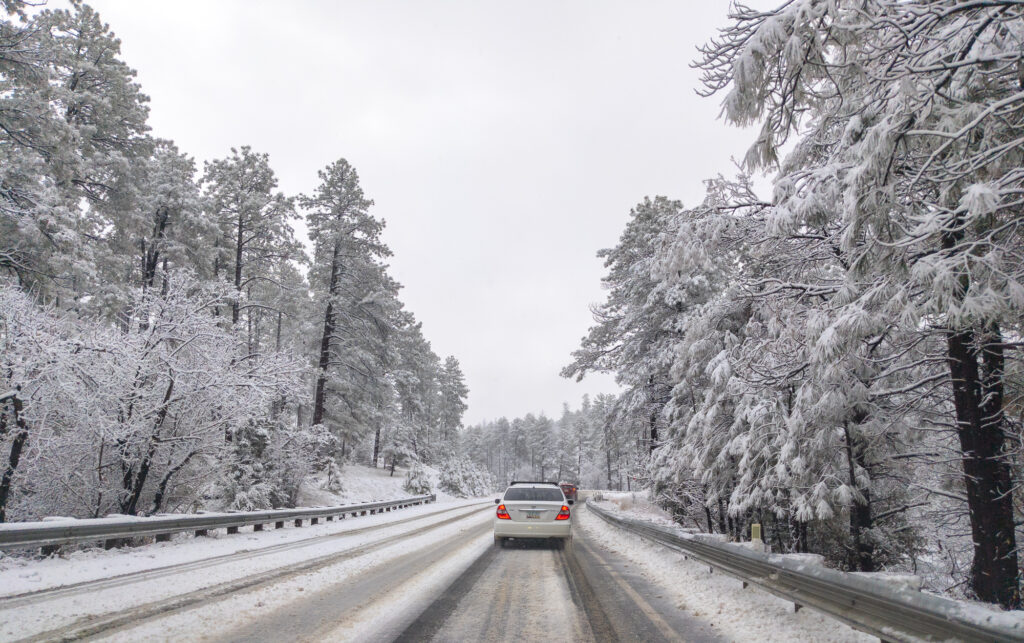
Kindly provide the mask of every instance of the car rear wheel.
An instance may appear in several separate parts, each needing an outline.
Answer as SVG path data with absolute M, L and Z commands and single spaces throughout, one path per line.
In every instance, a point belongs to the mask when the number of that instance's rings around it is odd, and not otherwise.
M 506 538 L 495 535 L 494 538 L 494 542 L 496 546 L 504 548 L 505 544 Z

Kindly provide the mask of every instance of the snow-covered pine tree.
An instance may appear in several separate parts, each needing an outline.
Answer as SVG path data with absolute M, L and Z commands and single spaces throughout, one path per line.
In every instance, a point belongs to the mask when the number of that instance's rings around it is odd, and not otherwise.
M 944 341 L 951 425 L 959 444 L 974 550 L 970 584 L 978 598 L 1014 608 L 1021 605 L 1008 437 L 1016 430 L 1003 413 L 1006 363 L 1017 355 L 1007 351 L 1006 332 L 1019 326 L 1024 297 L 1018 196 L 1024 180 L 1020 167 L 1024 101 L 1020 88 L 1022 8 L 1014 2 L 965 3 L 956 0 L 843 2 L 800 0 L 766 12 L 737 7 L 733 24 L 705 49 L 702 64 L 709 93 L 724 91 L 724 117 L 739 125 L 761 124 L 761 130 L 746 159 L 752 167 L 776 162 L 779 148 L 792 136 L 819 146 L 819 153 L 785 165 L 777 181 L 776 209 L 789 226 L 813 225 L 813 217 L 831 216 L 842 230 L 839 249 L 848 255 L 849 279 L 866 285 L 849 304 L 867 310 L 882 306 L 923 335 L 936 335 Z
M 366 435 L 378 431 L 383 420 L 384 404 L 389 395 L 386 377 L 387 343 L 391 337 L 400 305 L 397 299 L 398 286 L 387 274 L 382 260 L 391 254 L 379 236 L 385 224 L 368 213 L 373 202 L 364 196 L 356 170 L 343 158 L 319 172 L 321 183 L 312 195 L 300 197 L 306 215 L 315 254 L 309 283 L 322 315 L 316 358 L 317 372 L 313 396 L 312 423 L 325 425 L 342 440 L 342 453 Z
M 466 401 L 469 391 L 464 381 L 464 377 L 458 360 L 453 356 L 449 356 L 445 359 L 438 378 L 438 392 L 440 398 L 438 408 L 438 420 L 440 424 L 441 440 L 444 445 L 454 445 L 459 431 L 462 427 L 462 417 L 467 407 Z
M 239 333 L 245 331 L 248 350 L 254 347 L 252 322 L 257 311 L 267 309 L 267 303 L 259 289 L 272 265 L 301 258 L 301 249 L 294 238 L 292 222 L 297 216 L 293 200 L 276 191 L 277 179 L 269 163 L 269 155 L 254 153 L 250 147 L 245 146 L 232 150 L 230 156 L 206 163 L 202 183 L 207 212 L 220 229 L 213 266 L 213 277 L 231 284 L 234 291 L 229 302 L 231 312 L 230 321 Z M 246 323 L 247 328 L 240 327 L 240 322 Z M 249 295 L 258 295 L 249 302 Z
M 94 10 L 77 0 L 66 10 L 45 10 L 35 14 L 24 27 L 7 20 L 0 31 L 3 70 L 3 118 L 0 139 L 2 189 L 3 239 L 0 244 L 0 266 L 16 274 L 18 278 L 67 305 L 96 293 L 96 254 L 106 251 L 99 243 L 116 223 L 107 206 L 119 180 L 129 171 L 132 162 L 146 157 L 152 144 L 147 136 L 147 100 L 134 80 L 135 73 L 119 58 L 120 43 Z
M 573 362 L 563 369 L 562 375 L 580 380 L 589 372 L 614 373 L 618 383 L 626 389 L 625 394 L 633 398 L 630 408 L 648 419 L 645 440 L 651 452 L 659 443 L 658 431 L 663 422 L 661 412 L 669 398 L 671 353 L 670 347 L 677 333 L 671 321 L 679 312 L 659 289 L 661 284 L 652 273 L 655 251 L 661 238 L 670 233 L 682 207 L 681 203 L 662 197 L 646 199 L 634 208 L 617 246 L 597 252 L 609 272 L 601 279 L 608 292 L 607 300 L 592 310 L 596 322 L 573 355 Z

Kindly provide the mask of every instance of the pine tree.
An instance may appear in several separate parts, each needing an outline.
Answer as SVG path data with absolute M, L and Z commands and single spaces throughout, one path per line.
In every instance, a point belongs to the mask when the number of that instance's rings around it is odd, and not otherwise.
M 852 286 L 847 309 L 882 310 L 923 336 L 938 335 L 944 341 L 950 409 L 960 450 L 974 552 L 970 583 L 978 598 L 1013 608 L 1021 603 L 1014 528 L 1009 434 L 1004 409 L 1007 329 L 1018 326 L 1024 298 L 1018 199 L 1022 186 L 1019 142 L 1024 126 L 1024 106 L 1019 77 L 1022 10 L 1013 3 L 899 2 L 820 2 L 800 0 L 767 12 L 738 8 L 732 26 L 705 48 L 702 64 L 708 93 L 725 91 L 724 116 L 741 126 L 761 122 L 761 131 L 746 158 L 752 168 L 776 163 L 780 146 L 795 135 L 800 143 L 776 180 L 775 226 L 816 228 L 824 218 L 840 229 L 836 249 L 847 256 L 847 280 Z
M 441 441 L 445 444 L 452 444 L 458 432 L 462 427 L 462 415 L 468 407 L 465 401 L 469 391 L 465 384 L 459 361 L 453 356 L 449 356 L 445 359 L 442 369 L 439 374 L 438 385 L 440 397 L 438 415 L 441 432 Z
M 254 153 L 247 145 L 239 149 L 232 149 L 229 157 L 207 163 L 202 181 L 207 211 L 221 229 L 213 269 L 214 278 L 227 280 L 235 290 L 230 302 L 232 326 L 239 326 L 243 312 L 249 315 L 247 322 L 252 322 L 253 310 L 268 307 L 263 297 L 258 296 L 249 301 L 248 295 L 257 294 L 269 271 L 277 264 L 300 258 L 301 250 L 294 238 L 291 223 L 297 217 L 292 200 L 276 191 L 277 179 L 269 164 L 269 155 Z M 250 323 L 247 343 L 251 349 L 253 343 L 252 328 Z
M 386 402 L 390 395 L 385 370 L 388 363 L 388 347 L 401 305 L 397 298 L 398 285 L 388 276 L 382 260 L 391 253 L 379 237 L 385 224 L 368 213 L 373 202 L 364 196 L 356 170 L 343 158 L 319 172 L 321 183 L 313 194 L 299 199 L 306 212 L 311 238 L 315 246 L 311 280 L 312 290 L 324 314 L 317 356 L 317 371 L 313 400 L 312 423 L 329 425 L 332 431 L 341 437 L 343 450 L 369 433 L 380 434 Z M 374 451 L 379 454 L 380 444 L 378 439 Z

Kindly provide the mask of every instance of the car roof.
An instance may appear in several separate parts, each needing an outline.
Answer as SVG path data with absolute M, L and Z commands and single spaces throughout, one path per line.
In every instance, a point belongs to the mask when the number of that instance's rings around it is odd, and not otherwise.
M 554 486 L 558 487 L 559 486 L 556 482 L 536 481 L 512 481 L 509 486 L 535 486 L 539 485 L 550 486 Z

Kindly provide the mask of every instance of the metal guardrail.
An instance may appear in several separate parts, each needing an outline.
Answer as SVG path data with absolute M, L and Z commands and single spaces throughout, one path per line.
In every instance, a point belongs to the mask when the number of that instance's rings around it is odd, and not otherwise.
M 349 515 L 365 515 L 436 501 L 436 495 L 431 494 L 403 499 L 332 507 L 303 508 L 246 512 L 211 513 L 182 515 L 159 515 L 151 517 L 120 516 L 94 519 L 78 519 L 0 524 L 0 549 L 42 547 L 88 541 L 108 541 L 145 536 L 156 536 L 158 540 L 167 540 L 171 534 L 195 530 L 197 535 L 205 535 L 209 530 L 225 528 L 232 534 L 240 527 L 252 525 L 261 531 L 264 524 L 272 524 L 281 529 L 286 521 L 294 521 L 295 526 L 301 526 L 304 519 L 315 525 L 321 519 L 331 520 Z
M 813 608 L 886 641 L 956 640 L 963 641 L 1024 641 L 1024 624 L 1011 615 L 910 589 L 894 588 L 882 582 L 811 564 L 787 559 L 785 555 L 760 553 L 738 545 L 719 542 L 706 536 L 691 534 L 647 522 L 615 515 L 589 501 L 587 507 L 607 522 L 684 553 L 710 566 L 796 604 Z

